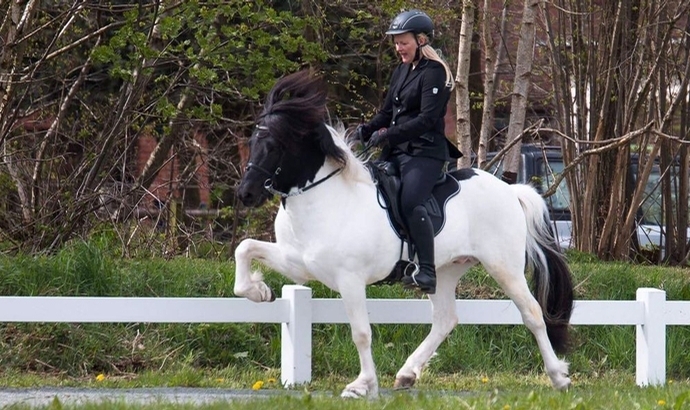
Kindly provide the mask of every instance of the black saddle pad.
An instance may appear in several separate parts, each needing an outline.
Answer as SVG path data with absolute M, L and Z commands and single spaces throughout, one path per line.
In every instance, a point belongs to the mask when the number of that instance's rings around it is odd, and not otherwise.
M 387 212 L 391 226 L 398 236 L 403 240 L 407 239 L 406 227 L 400 210 L 399 197 L 401 182 L 392 164 L 381 162 L 368 162 L 367 165 L 378 190 L 379 203 Z M 460 190 L 460 185 L 454 175 L 450 173 L 445 173 L 434 186 L 431 197 L 424 203 L 430 218 L 436 235 L 442 230 L 445 223 L 445 207 L 448 200 L 458 194 Z

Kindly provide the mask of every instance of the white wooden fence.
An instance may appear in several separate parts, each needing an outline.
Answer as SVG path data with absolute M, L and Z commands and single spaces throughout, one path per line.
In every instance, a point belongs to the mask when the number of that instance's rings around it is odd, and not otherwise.
M 281 381 L 286 387 L 311 381 L 312 335 L 312 323 L 349 323 L 341 299 L 313 299 L 310 287 L 287 285 L 282 289 L 282 297 L 271 303 L 255 303 L 241 298 L 157 298 L 121 297 L 0 297 L 0 322 L 142 323 L 281 323 Z M 666 371 L 666 325 L 690 325 L 690 301 L 666 301 L 665 291 L 649 288 L 637 289 L 636 301 L 576 301 L 571 321 L 572 325 L 636 325 L 636 380 L 638 385 L 660 385 L 665 383 Z M 427 300 L 387 299 L 368 299 L 367 305 L 371 322 L 379 324 L 431 324 L 431 303 Z M 456 307 L 460 324 L 489 325 L 506 325 L 523 324 L 518 310 L 510 300 L 457 300 Z

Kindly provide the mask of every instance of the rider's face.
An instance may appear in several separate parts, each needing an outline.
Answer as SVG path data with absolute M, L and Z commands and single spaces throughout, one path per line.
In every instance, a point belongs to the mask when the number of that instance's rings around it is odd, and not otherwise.
M 402 62 L 408 64 L 413 62 L 416 54 L 417 45 L 414 34 L 410 32 L 399 34 L 393 36 L 393 40 L 395 45 L 396 51 L 400 56 L 402 60 Z

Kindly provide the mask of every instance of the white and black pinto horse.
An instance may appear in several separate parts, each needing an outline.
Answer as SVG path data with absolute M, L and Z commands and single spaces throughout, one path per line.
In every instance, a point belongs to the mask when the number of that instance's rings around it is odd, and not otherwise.
M 299 284 L 315 280 L 340 293 L 351 325 L 352 338 L 358 350 L 361 369 L 358 377 L 343 389 L 342 397 L 374 396 L 378 394 L 378 381 L 371 349 L 372 335 L 366 304 L 365 287 L 387 277 L 400 256 L 400 243 L 377 199 L 377 189 L 365 165 L 352 152 L 345 140 L 345 131 L 326 126 L 326 91 L 320 79 L 305 70 L 280 79 L 269 94 L 249 143 L 250 151 L 249 163 L 238 190 L 239 199 L 248 207 L 257 207 L 276 194 L 282 196 L 282 203 L 275 220 L 275 243 L 246 239 L 235 250 L 236 265 L 235 294 L 259 303 L 275 300 L 274 292 L 266 285 L 260 272 L 251 270 L 251 261 L 256 260 Z M 461 170 L 461 191 L 446 204 L 446 224 L 435 240 L 435 258 L 438 278 L 436 294 L 429 296 L 434 309 L 430 333 L 396 374 L 395 388 L 411 387 L 419 377 L 426 363 L 458 322 L 455 305 L 455 291 L 459 280 L 474 264 L 481 263 L 517 306 L 525 324 L 533 334 L 543 357 L 546 371 L 555 389 L 566 389 L 570 384 L 567 363 L 558 358 L 554 350 L 562 353 L 567 345 L 569 321 L 573 303 L 573 292 L 569 270 L 552 236 L 546 203 L 530 185 L 507 185 L 491 174 L 478 170 Z M 534 297 L 530 291 L 525 274 L 526 267 L 533 269 Z

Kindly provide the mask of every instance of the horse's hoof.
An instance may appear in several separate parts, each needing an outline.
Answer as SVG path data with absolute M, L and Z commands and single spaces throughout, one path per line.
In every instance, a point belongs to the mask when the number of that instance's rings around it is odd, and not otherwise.
M 554 388 L 561 391 L 567 391 L 571 384 L 571 379 L 567 377 L 561 383 L 555 384 L 554 383 Z
M 416 381 L 415 377 L 404 376 L 400 376 L 396 378 L 394 385 L 394 389 L 397 390 L 404 390 L 409 389 L 413 387 Z
M 367 396 L 367 391 L 364 389 L 346 388 L 341 394 L 341 398 L 356 399 L 362 398 Z

